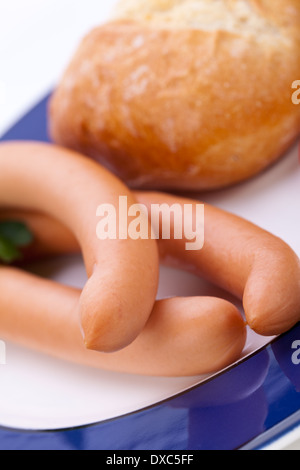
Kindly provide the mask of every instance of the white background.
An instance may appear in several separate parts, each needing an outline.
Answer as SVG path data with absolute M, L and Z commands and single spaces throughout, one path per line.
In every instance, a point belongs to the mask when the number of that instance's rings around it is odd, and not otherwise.
M 167 379 L 132 377 L 93 371 L 55 361 L 8 344 L 7 358 L 8 364 L 0 369 L 1 400 L 0 405 L 0 424 L 26 428 L 51 428 L 78 425 L 117 415 L 146 405 L 166 397 L 193 384 L 198 379 Z M 55 85 L 69 61 L 81 38 L 93 27 L 106 20 L 115 1 L 104 0 L 0 0 L 0 134 Z M 296 146 L 286 158 L 268 172 L 240 187 L 215 193 L 205 197 L 207 201 L 243 216 L 281 237 L 300 255 L 300 235 L 299 207 L 300 175 Z M 195 295 L 199 289 L 196 278 L 164 270 L 162 276 L 159 295 Z M 79 285 L 84 282 L 85 274 L 79 260 L 74 260 L 57 275 L 57 279 Z M 255 337 L 254 347 L 264 343 L 265 339 Z M 253 348 L 253 336 L 247 346 Z
M 83 35 L 89 32 L 91 28 L 106 20 L 109 16 L 112 8 L 116 1 L 110 0 L 0 0 L 0 132 L 13 122 L 18 114 L 31 105 L 32 101 L 40 97 L 56 83 Z

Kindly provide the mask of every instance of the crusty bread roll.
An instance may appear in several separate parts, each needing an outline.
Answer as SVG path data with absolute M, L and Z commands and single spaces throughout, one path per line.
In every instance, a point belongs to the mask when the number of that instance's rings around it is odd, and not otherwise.
M 130 187 L 173 190 L 204 190 L 220 188 L 242 181 L 260 172 L 282 155 L 300 133 L 300 107 L 292 103 L 292 83 L 300 77 L 300 0 L 122 0 L 112 21 L 95 29 L 84 39 L 55 92 L 50 105 L 50 134 L 55 142 L 79 151 L 98 160 L 124 180 Z

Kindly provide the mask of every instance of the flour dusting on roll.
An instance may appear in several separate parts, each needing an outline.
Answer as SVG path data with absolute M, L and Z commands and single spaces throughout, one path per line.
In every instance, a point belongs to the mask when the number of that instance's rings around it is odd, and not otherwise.
M 281 157 L 300 134 L 300 107 L 292 103 L 292 84 L 299 78 L 300 62 L 300 2 L 296 0 L 122 0 L 113 14 L 111 21 L 94 29 L 83 40 L 52 97 L 49 110 L 50 134 L 55 142 L 81 152 L 103 164 L 134 188 L 174 190 L 205 190 L 221 188 L 246 180 L 262 171 Z

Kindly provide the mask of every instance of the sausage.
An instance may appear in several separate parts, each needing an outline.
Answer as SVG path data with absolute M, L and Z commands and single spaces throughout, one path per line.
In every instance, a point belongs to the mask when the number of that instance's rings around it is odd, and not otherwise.
M 217 372 L 240 358 L 245 345 L 247 334 L 245 322 L 237 307 L 222 299 L 206 297 L 176 298 L 156 301 L 150 317 L 140 335 L 128 346 L 119 351 L 108 354 L 86 350 L 83 343 L 77 319 L 80 291 L 76 289 L 59 285 L 52 281 L 42 279 L 12 267 L 1 267 L 0 272 L 1 297 L 0 336 L 4 339 L 19 343 L 50 355 L 91 367 L 137 374 L 161 376 L 192 376 Z M 31 259 L 43 255 L 74 253 L 81 249 L 73 234 L 56 220 L 42 214 L 32 212 L 4 210 L 0 214 L 0 219 L 13 219 L 25 222 L 35 236 L 35 244 L 24 254 Z
M 246 336 L 245 322 L 236 307 L 221 299 L 203 297 L 167 299 L 155 302 L 152 312 L 144 328 L 131 344 L 119 351 L 108 354 L 86 350 L 83 345 L 76 313 L 80 308 L 80 291 L 60 285 L 48 280 L 43 280 L 14 268 L 2 267 L 0 271 L 0 284 L 3 288 L 0 332 L 2 336 L 53 355 L 90 366 L 126 372 L 168 376 L 195 375 L 217 371 L 239 358 L 245 344 Z M 202 251 L 186 251 L 184 239 L 159 240 L 159 249 L 161 261 L 167 264 L 185 269 L 205 277 L 243 300 L 247 322 L 258 333 L 267 335 L 282 334 L 299 320 L 299 294 L 300 270 L 298 257 L 283 241 L 243 219 L 205 204 L 205 243 Z M 21 216 L 35 234 L 38 247 L 36 254 L 74 252 L 81 248 L 73 232 L 59 221 L 37 213 L 14 213 L 10 211 L 2 214 L 2 218 Z M 134 197 L 150 210 L 152 204 L 192 204 L 195 211 L 197 202 L 164 194 L 136 192 Z M 46 305 L 45 299 L 50 299 Z
M 185 249 L 186 239 L 158 240 L 161 263 L 174 267 L 184 269 L 206 279 L 231 293 L 242 301 L 248 325 L 257 333 L 264 336 L 274 336 L 284 333 L 294 326 L 300 319 L 300 264 L 298 256 L 293 251 L 284 241 L 244 219 L 205 203 L 205 243 L 203 249 L 198 251 L 189 251 Z M 64 230 L 52 221 L 44 220 L 44 227 L 48 227 L 52 234 L 51 242 L 48 246 L 49 253 L 59 253 L 78 250 L 75 239 L 65 230 L 64 234 L 57 232 Z M 160 193 L 142 192 L 134 192 L 136 197 L 140 204 L 144 204 L 151 214 L 151 205 L 166 203 L 170 206 L 174 204 L 192 204 L 194 208 L 200 202 Z M 27 216 L 24 220 L 32 224 L 32 230 L 42 236 L 46 229 L 38 231 L 33 219 Z M 174 222 L 171 218 L 171 234 L 174 229 Z M 36 215 L 36 225 L 38 222 L 38 215 Z
M 95 233 L 97 220 L 96 215 L 97 207 L 103 202 L 113 204 L 116 208 L 120 195 L 127 196 L 129 205 L 136 203 L 135 198 L 123 183 L 99 165 L 74 152 L 51 145 L 39 143 L 20 142 L 0 144 L 0 205 L 8 209 L 17 207 L 20 209 L 38 211 L 56 219 L 68 228 L 78 242 L 84 257 L 88 280 L 78 300 L 78 305 L 73 307 L 75 318 L 80 324 L 85 344 L 88 349 L 106 352 L 116 351 L 128 345 L 137 337 L 144 327 L 152 311 L 157 291 L 159 271 L 159 261 L 157 245 L 154 240 L 99 240 Z M 44 303 L 49 299 L 44 297 Z
M 151 315 L 143 331 L 130 345 L 117 352 L 106 353 L 87 350 L 84 346 L 79 326 L 76 318 L 78 311 L 80 291 L 73 288 L 59 285 L 49 280 L 45 280 L 11 267 L 0 268 L 0 284 L 3 293 L 1 299 L 0 335 L 4 340 L 15 342 L 55 357 L 91 367 L 121 372 L 155 376 L 191 376 L 215 372 L 229 365 L 240 357 L 246 341 L 246 332 L 245 323 L 239 311 L 230 303 L 221 299 L 199 297 L 166 299 L 156 302 Z
M 244 219 L 212 206 L 205 204 L 205 243 L 203 249 L 199 251 L 189 251 L 184 249 L 186 239 L 160 240 L 159 244 L 161 260 L 171 266 L 180 267 L 203 277 L 221 287 L 242 300 L 247 321 L 251 329 L 263 336 L 274 336 L 284 333 L 294 326 L 300 319 L 300 261 L 295 252 L 282 240 Z M 165 203 L 169 205 L 175 204 L 193 204 L 194 212 L 197 202 L 164 194 L 139 192 L 135 194 L 139 202 L 146 205 L 150 212 L 151 205 Z

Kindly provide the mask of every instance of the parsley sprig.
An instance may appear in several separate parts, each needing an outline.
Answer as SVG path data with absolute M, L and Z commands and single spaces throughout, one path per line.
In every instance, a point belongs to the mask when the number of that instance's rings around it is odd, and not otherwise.
M 33 241 L 33 236 L 25 224 L 17 221 L 2 221 L 0 224 L 0 263 L 9 264 L 18 261 L 22 259 L 22 253 L 21 249 L 30 245 Z

